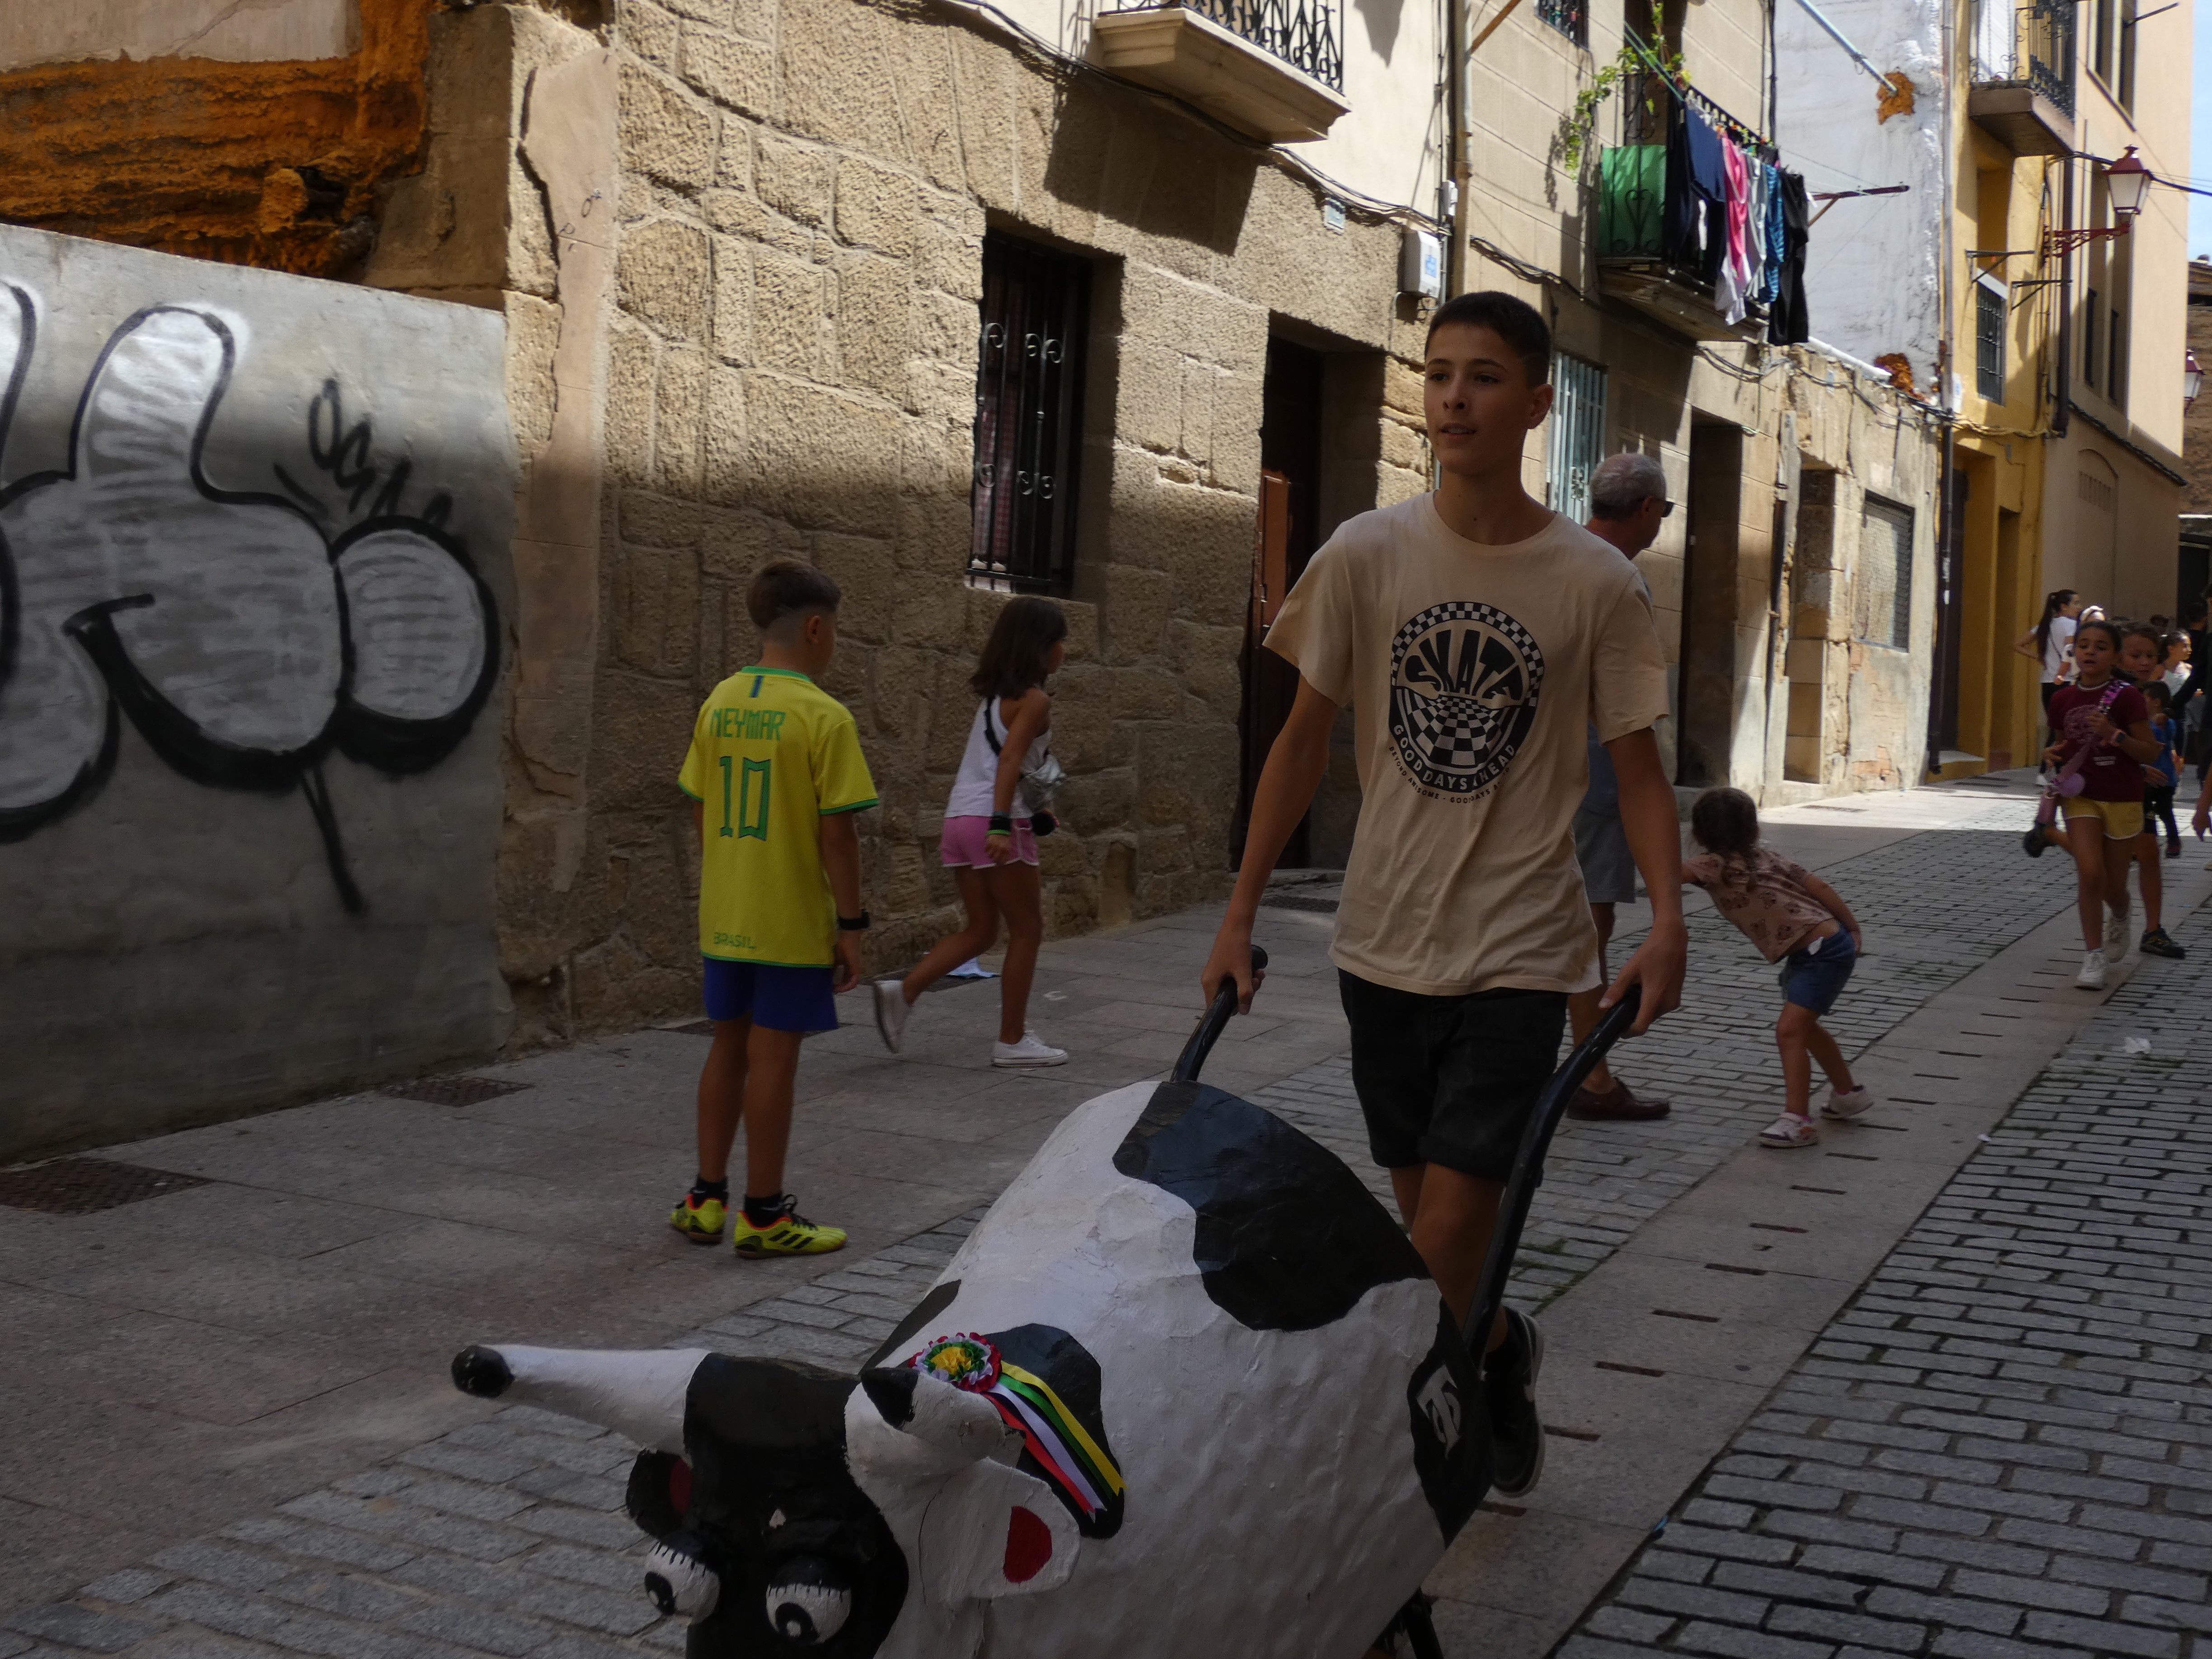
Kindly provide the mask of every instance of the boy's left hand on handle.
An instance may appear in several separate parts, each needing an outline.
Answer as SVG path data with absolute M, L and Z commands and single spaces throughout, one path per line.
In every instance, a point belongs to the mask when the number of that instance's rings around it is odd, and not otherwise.
M 833 992 L 841 994 L 854 988 L 859 982 L 862 969 L 861 934 L 856 932 L 839 931 L 834 946 Z
M 1659 1018 L 1680 1006 L 1686 965 L 1687 933 L 1681 921 L 1657 921 L 1625 965 L 1617 978 L 1601 998 L 1601 1008 L 1610 1008 L 1632 984 L 1639 987 L 1643 994 L 1638 1016 L 1629 1034 L 1640 1036 Z

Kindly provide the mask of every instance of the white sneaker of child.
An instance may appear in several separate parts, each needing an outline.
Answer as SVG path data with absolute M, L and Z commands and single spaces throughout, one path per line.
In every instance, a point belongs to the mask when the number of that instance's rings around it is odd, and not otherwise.
M 2075 982 L 2076 988 L 2100 991 L 2106 985 L 2106 966 L 2105 952 L 2098 948 L 2085 951 L 2081 965 Z
M 1758 1140 L 1761 1146 L 1780 1148 L 1796 1148 L 1817 1145 L 1820 1137 L 1819 1127 L 1809 1116 L 1800 1117 L 1785 1111 L 1771 1124 L 1759 1133 Z
M 911 1006 L 903 994 L 903 981 L 896 977 L 876 981 L 872 987 L 875 1016 L 880 1036 L 887 1049 L 896 1054 L 901 1051 L 903 1030 L 911 1012 Z
M 1025 1031 L 1021 1041 L 1012 1044 L 994 1040 L 992 1062 L 994 1066 L 1012 1068 L 1054 1066 L 1065 1063 L 1068 1057 L 1066 1051 L 1047 1045 L 1032 1032 Z
M 1839 1091 L 1832 1087 L 1822 1109 L 1823 1115 L 1833 1119 L 1848 1121 L 1861 1116 L 1877 1103 L 1869 1088 L 1863 1084 L 1850 1091 Z
M 2103 953 L 2108 961 L 2117 963 L 2126 956 L 2130 948 L 2132 918 L 2131 906 L 2124 902 L 2116 905 L 2108 902 L 2106 907 L 2106 918 L 2102 941 Z

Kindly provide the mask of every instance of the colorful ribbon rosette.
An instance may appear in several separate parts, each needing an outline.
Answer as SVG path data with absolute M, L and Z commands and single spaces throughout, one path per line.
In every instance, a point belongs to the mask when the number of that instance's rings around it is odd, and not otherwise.
M 988 1339 L 969 1333 L 937 1339 L 908 1363 L 961 1389 L 987 1396 L 1009 1426 L 1022 1436 L 1028 1457 L 1055 1487 L 1080 1522 L 1093 1522 L 1105 1516 L 1110 1500 L 1126 1491 L 1117 1467 L 1047 1382 L 1006 1358 Z

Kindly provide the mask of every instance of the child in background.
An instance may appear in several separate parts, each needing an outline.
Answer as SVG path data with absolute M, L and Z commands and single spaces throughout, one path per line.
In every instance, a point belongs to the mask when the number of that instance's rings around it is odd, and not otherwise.
M 2166 837 L 2165 857 L 2177 860 L 2182 849 L 2173 807 L 2179 783 L 2179 763 L 2177 749 L 2181 726 L 2171 714 L 2172 692 L 2165 684 L 2155 684 L 2143 688 L 2150 712 L 2151 735 L 2160 744 L 2160 755 L 2146 770 L 2146 832 L 2155 839 L 2157 826 L 2163 823 Z
M 2172 958 L 2185 957 L 2185 951 L 2171 939 L 2162 926 L 2162 868 L 2157 827 L 2154 817 L 2155 791 L 2165 781 L 2153 762 L 2144 766 L 2143 830 L 2134 841 L 2133 857 L 2142 896 L 2144 917 L 2139 948 L 2144 954 Z M 2141 623 L 2122 624 L 2121 669 L 2144 695 L 2148 718 L 2148 698 L 2154 691 L 2163 692 L 2167 636 L 2165 629 Z M 2118 954 L 2109 939 L 2105 947 L 2109 959 L 2116 961 L 2126 951 L 2124 915 Z M 2170 817 L 2172 789 L 2166 790 L 2166 808 Z
M 1760 844 L 1756 805 L 1743 791 L 1721 787 L 1704 792 L 1692 805 L 1690 833 L 1704 854 L 1684 861 L 1683 880 L 1704 889 L 1721 912 L 1771 962 L 1784 963 L 1779 978 L 1786 1002 L 1775 1030 L 1786 1085 L 1784 1112 L 1758 1136 L 1761 1146 L 1788 1149 L 1816 1145 L 1820 1134 L 1810 1110 L 1811 1061 L 1817 1059 L 1831 1085 L 1823 1115 L 1839 1121 L 1857 1118 L 1876 1103 L 1869 1090 L 1856 1082 L 1837 1042 L 1820 1024 L 1846 984 L 1861 951 L 1860 928 L 1849 908 L 1829 884 Z
M 672 1226 L 696 1244 L 718 1243 L 727 1218 L 734 1251 L 749 1257 L 827 1253 L 845 1244 L 845 1232 L 806 1221 L 781 1188 L 801 1040 L 839 1024 L 832 996 L 858 982 L 860 933 L 870 920 L 862 907 L 856 813 L 878 803 L 851 714 L 815 684 L 834 656 L 840 589 L 815 567 L 787 559 L 763 566 L 748 589 L 747 611 L 762 635 L 758 661 L 719 684 L 700 711 L 678 785 L 691 799 L 702 840 L 699 915 L 707 1013 L 715 1030 L 697 1091 L 697 1179 L 669 1217 Z M 741 1120 L 747 1137 L 743 1206 L 730 1212 L 726 1163 Z
M 2131 682 L 2117 672 L 2122 641 L 2118 625 L 2095 618 L 2081 623 L 2075 638 L 2075 680 L 2052 696 L 2050 716 L 2057 739 L 2044 751 L 2044 760 L 2064 771 L 2078 756 L 2081 792 L 2061 800 L 2069 848 L 2075 862 L 2084 958 L 2075 984 L 2081 989 L 2101 990 L 2106 983 L 2107 960 L 2124 953 L 2128 925 L 2126 874 L 2142 829 L 2143 767 L 2158 751 L 2149 732 L 2148 702 Z
M 1035 837 L 1051 832 L 1053 821 L 1024 798 L 1023 773 L 1038 767 L 1048 754 L 1051 702 L 1044 684 L 1066 661 L 1067 624 L 1062 607 L 1048 599 L 1024 595 L 1005 602 L 969 684 L 980 702 L 947 803 L 941 836 L 940 861 L 951 871 L 968 917 L 965 927 L 941 940 L 904 979 L 884 979 L 872 987 L 877 1027 L 887 1048 L 898 1053 L 913 1004 L 929 985 L 993 945 L 1004 922 L 1008 943 L 1001 972 L 1001 1024 L 993 1051 L 994 1066 L 1018 1069 L 1057 1066 L 1067 1060 L 1066 1051 L 1049 1046 L 1026 1029 L 1026 1009 L 1042 933 L 1040 857 Z

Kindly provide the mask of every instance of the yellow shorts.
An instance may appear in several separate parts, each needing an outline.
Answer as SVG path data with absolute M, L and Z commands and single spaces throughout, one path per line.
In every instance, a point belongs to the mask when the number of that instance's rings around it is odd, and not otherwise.
M 2096 800 L 2075 796 L 2063 800 L 2061 808 L 2069 822 L 2080 817 L 2094 817 L 2102 819 L 2106 839 L 2132 840 L 2143 832 L 2142 808 L 2140 800 L 2121 802 Z

